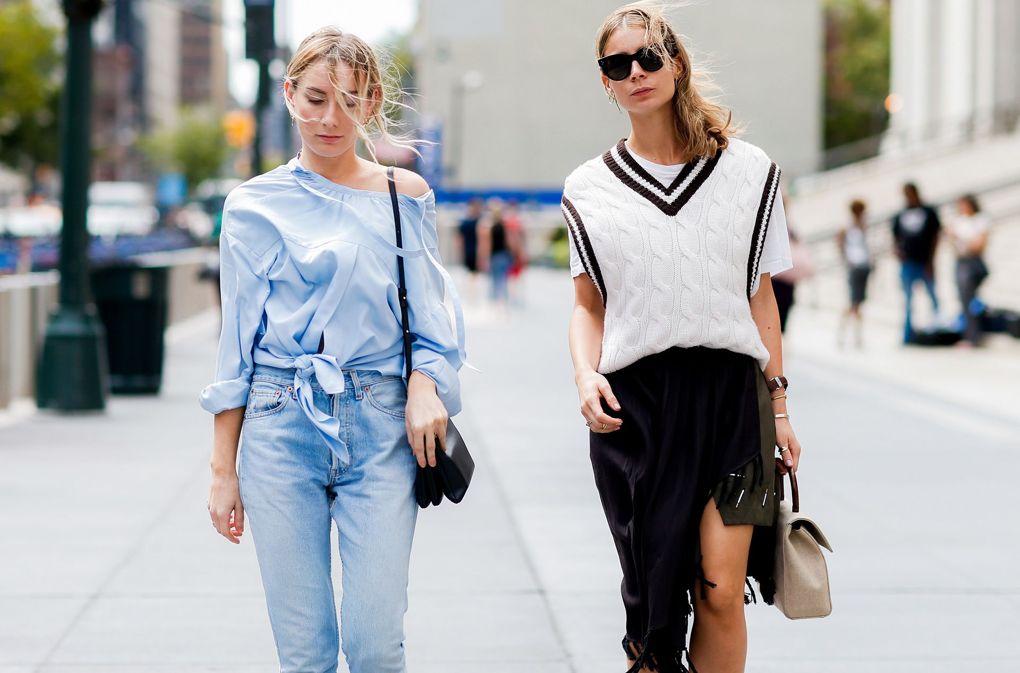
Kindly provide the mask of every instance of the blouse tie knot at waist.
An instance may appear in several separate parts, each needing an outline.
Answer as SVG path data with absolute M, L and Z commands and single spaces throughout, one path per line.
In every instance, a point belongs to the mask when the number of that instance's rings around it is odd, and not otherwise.
M 304 412 L 333 453 L 339 458 L 342 464 L 347 465 L 350 461 L 350 455 L 347 446 L 340 438 L 341 425 L 339 419 L 324 412 L 315 406 L 311 381 L 313 376 L 324 391 L 331 395 L 341 394 L 345 389 L 344 373 L 334 356 L 323 354 L 303 354 L 293 359 L 295 371 L 293 384 L 296 398 Z

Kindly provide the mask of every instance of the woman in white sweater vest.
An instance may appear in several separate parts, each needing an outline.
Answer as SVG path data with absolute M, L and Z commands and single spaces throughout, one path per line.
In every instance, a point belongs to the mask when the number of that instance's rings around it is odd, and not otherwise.
M 619 8 L 608 17 L 595 40 L 602 84 L 610 100 L 630 115 L 631 133 L 603 154 L 579 166 L 566 180 L 562 207 L 571 237 L 571 261 L 576 297 L 570 324 L 570 344 L 582 414 L 589 428 L 593 471 L 624 574 L 622 590 L 627 619 L 624 646 L 631 671 L 689 671 L 733 673 L 744 671 L 747 638 L 743 610 L 748 575 L 757 579 L 765 602 L 773 601 L 772 538 L 776 511 L 773 466 L 778 449 L 783 469 L 796 469 L 801 451 L 787 413 L 779 318 L 769 276 L 790 267 L 789 241 L 778 187 L 779 170 L 758 147 L 733 138 L 728 113 L 701 96 L 687 51 L 662 14 L 642 3 Z M 688 623 L 693 614 L 692 640 L 687 648 Z

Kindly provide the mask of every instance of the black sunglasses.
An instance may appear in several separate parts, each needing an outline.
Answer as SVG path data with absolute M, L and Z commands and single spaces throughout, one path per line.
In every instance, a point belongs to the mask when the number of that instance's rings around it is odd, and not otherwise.
M 650 48 L 646 47 L 632 54 L 614 54 L 600 58 L 597 62 L 602 73 L 612 81 L 622 81 L 630 75 L 633 61 L 636 61 L 645 72 L 654 72 L 659 70 L 663 67 L 664 63 L 657 53 Z

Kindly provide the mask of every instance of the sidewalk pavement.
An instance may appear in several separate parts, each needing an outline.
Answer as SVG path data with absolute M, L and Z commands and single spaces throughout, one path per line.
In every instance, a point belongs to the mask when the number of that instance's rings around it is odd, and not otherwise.
M 1014 520 L 1016 477 L 1020 471 L 1017 350 L 1008 345 L 977 352 L 904 350 L 884 341 L 879 327 L 867 351 L 849 353 L 822 344 L 832 314 L 799 307 L 787 356 L 791 409 L 805 452 L 801 472 L 804 509 L 819 521 L 837 550 L 829 560 L 835 614 L 824 620 L 789 622 L 772 606 L 749 606 L 750 673 L 946 672 L 1012 673 L 1020 669 L 1020 582 L 1014 573 L 1020 545 Z M 175 328 L 169 340 L 164 389 L 158 398 L 113 397 L 105 415 L 59 416 L 36 412 L 0 425 L 0 673 L 268 672 L 278 670 L 250 538 L 235 548 L 213 533 L 205 510 L 211 419 L 197 405 L 197 394 L 212 371 L 216 318 L 208 315 Z M 475 483 L 464 503 L 421 512 L 413 557 L 407 646 L 410 673 L 621 673 L 619 566 L 593 484 L 565 342 L 572 287 L 566 274 L 532 270 L 525 282 L 524 303 L 503 323 L 476 316 L 469 326 L 469 358 L 482 372 L 464 372 L 465 412 L 457 419 L 478 461 Z M 946 375 L 918 381 L 917 373 L 940 370 Z M 995 402 L 1008 393 L 1014 404 Z

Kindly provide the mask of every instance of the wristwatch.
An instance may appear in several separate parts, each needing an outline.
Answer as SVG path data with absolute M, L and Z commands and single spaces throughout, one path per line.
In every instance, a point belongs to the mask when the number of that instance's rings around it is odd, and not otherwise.
M 784 376 L 778 376 L 766 380 L 766 382 L 769 392 L 774 392 L 781 388 L 784 390 L 788 389 L 788 379 Z

